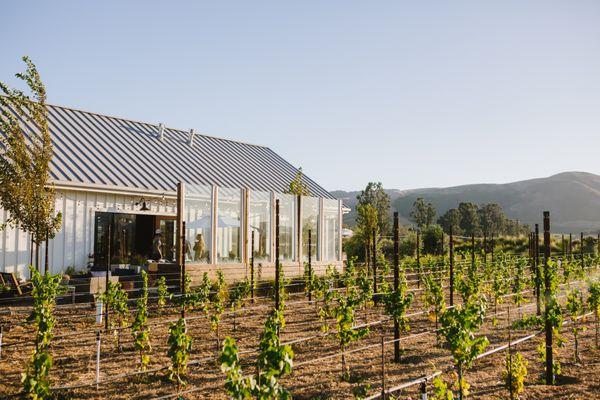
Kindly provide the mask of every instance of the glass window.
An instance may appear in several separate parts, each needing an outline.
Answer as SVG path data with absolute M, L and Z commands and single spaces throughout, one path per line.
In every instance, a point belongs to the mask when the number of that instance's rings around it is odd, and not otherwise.
M 107 261 L 108 243 L 110 240 L 110 264 L 130 264 L 133 256 L 137 256 L 136 249 L 136 216 L 131 214 L 127 214 L 103 212 L 96 212 L 95 217 L 95 263 L 98 265 L 106 265 Z M 110 226 L 110 239 L 108 236 Z
M 252 233 L 254 233 L 254 242 L 253 246 L 255 261 L 269 261 L 271 251 L 271 196 L 269 192 L 250 191 L 248 210 L 248 255 L 252 250 Z
M 302 255 L 304 261 L 308 261 L 309 247 L 309 231 L 310 229 L 311 241 L 311 258 L 313 261 L 318 259 L 319 222 L 319 199 L 314 197 L 302 197 L 301 201 L 302 213 Z
M 218 197 L 217 241 L 217 263 L 240 263 L 242 260 L 241 209 L 241 189 L 219 188 Z
M 184 218 L 186 222 L 186 241 L 185 245 L 186 261 L 197 263 L 210 263 L 211 259 L 212 231 L 212 188 L 208 186 L 196 185 L 186 185 L 185 198 L 185 207 Z
M 295 232 L 296 206 L 296 200 L 295 196 L 277 193 L 275 198 L 279 200 L 280 207 L 279 240 L 279 249 L 280 261 L 293 261 L 295 254 L 295 248 L 296 236 Z
M 323 211 L 324 217 L 324 227 L 323 234 L 324 232 L 323 249 L 323 261 L 336 261 L 340 259 L 340 247 L 339 238 L 340 234 L 339 229 L 340 224 L 339 209 L 339 202 L 336 200 L 328 199 L 324 199 Z

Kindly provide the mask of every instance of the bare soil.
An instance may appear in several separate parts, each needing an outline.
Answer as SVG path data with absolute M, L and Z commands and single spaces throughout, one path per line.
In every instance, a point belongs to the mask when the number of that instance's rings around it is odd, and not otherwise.
M 52 348 L 54 364 L 51 374 L 53 387 L 71 387 L 53 392 L 58 399 L 145 399 L 176 394 L 176 387 L 166 378 L 168 322 L 178 318 L 177 309 L 165 314 L 153 314 L 150 320 L 152 349 L 149 371 L 159 371 L 119 378 L 123 374 L 134 374 L 138 369 L 139 357 L 134 350 L 130 330 L 124 329 L 121 336 L 122 352 L 117 348 L 115 336 L 102 334 L 100 386 L 95 387 L 96 349 L 95 331 L 104 327 L 95 325 L 94 310 L 88 304 L 74 308 L 58 308 L 59 319 Z M 341 360 L 335 334 L 324 335 L 314 305 L 307 304 L 303 294 L 292 294 L 286 303 L 286 326 L 282 332 L 282 341 L 286 342 L 313 336 L 317 337 L 291 345 L 295 354 L 293 372 L 282 381 L 296 399 L 352 399 L 354 391 L 369 385 L 368 395 L 381 391 L 381 335 L 387 341 L 394 339 L 392 322 L 371 326 L 370 335 L 349 347 L 349 351 L 367 346 L 372 347 L 346 355 L 351 371 L 350 383 L 341 379 Z M 537 346 L 543 339 L 543 335 L 517 345 L 514 350 L 520 352 L 529 363 L 524 399 L 600 399 L 600 350 L 594 348 L 594 324 L 590 317 L 582 323 L 587 329 L 580 335 L 581 365 L 573 363 L 573 340 L 570 327 L 562 329 L 566 345 L 558 350 L 557 358 L 562 362 L 562 374 L 556 387 L 542 384 L 543 365 L 537 354 Z M 387 388 L 430 374 L 435 370 L 444 370 L 443 380 L 453 380 L 450 352 L 435 342 L 434 323 L 425 313 L 410 317 L 411 331 L 403 333 L 401 363 L 393 363 L 393 344 L 385 344 L 385 379 Z M 182 397 L 188 399 L 227 399 L 223 386 L 224 376 L 216 362 L 218 342 L 207 318 L 200 312 L 188 313 L 188 330 L 194 339 L 191 359 L 198 362 L 189 368 L 188 384 Z M 26 315 L 23 309 L 14 309 L 12 315 L 0 314 L 0 324 L 5 327 L 0 366 L 0 398 L 20 398 L 20 374 L 24 371 L 32 350 L 32 343 L 13 345 L 11 344 L 33 339 L 32 328 L 24 322 Z M 234 319 L 231 313 L 225 316 L 220 327 L 220 340 L 229 335 L 237 339 L 246 373 L 251 373 L 259 337 L 265 317 L 272 305 L 271 300 L 261 299 L 253 306 L 249 305 Z M 472 399 L 492 399 L 509 398 L 501 379 L 506 351 L 501 351 L 477 361 L 467 375 Z M 500 306 L 496 324 L 489 317 L 479 334 L 488 336 L 490 349 L 506 344 L 508 339 L 506 303 Z M 386 318 L 380 306 L 358 312 L 358 323 L 378 321 Z M 418 398 L 418 384 L 395 394 L 403 398 Z M 535 331 L 531 329 L 512 332 L 513 340 L 526 336 Z M 418 294 L 410 314 L 423 310 Z M 527 315 L 535 311 L 535 304 L 528 295 Z M 517 311 L 510 312 L 515 319 Z

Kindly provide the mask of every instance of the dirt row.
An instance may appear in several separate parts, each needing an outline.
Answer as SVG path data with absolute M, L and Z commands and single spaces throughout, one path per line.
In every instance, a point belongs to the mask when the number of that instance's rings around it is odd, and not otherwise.
M 314 336 L 319 337 L 293 344 L 295 366 L 292 374 L 282 381 L 296 399 L 347 399 L 353 397 L 353 392 L 364 388 L 370 395 L 381 390 L 381 335 L 386 340 L 394 339 L 391 322 L 371 326 L 371 334 L 351 346 L 350 351 L 367 346 L 372 347 L 347 355 L 352 374 L 349 382 L 341 380 L 339 346 L 334 335 L 322 336 L 321 324 L 313 304 L 307 304 L 302 294 L 290 295 L 286 311 L 286 326 L 282 332 L 283 342 Z M 142 399 L 175 394 L 175 386 L 165 378 L 165 370 L 109 381 L 116 376 L 135 372 L 139 366 L 130 331 L 124 330 L 121 336 L 122 352 L 117 349 L 115 336 L 102 336 L 101 364 L 100 387 L 90 386 L 55 392 L 58 399 L 91 399 L 102 398 L 123 399 Z M 518 348 L 529 362 L 530 373 L 527 379 L 527 398 L 566 398 L 571 393 L 591 398 L 598 393 L 599 352 L 593 348 L 593 323 L 588 320 L 581 341 L 582 356 L 585 368 L 572 364 L 571 332 L 565 328 L 566 346 L 559 351 L 558 359 L 562 361 L 565 377 L 558 386 L 550 388 L 539 384 L 542 368 L 536 349 L 542 337 L 520 344 Z M 401 364 L 393 363 L 393 344 L 385 345 L 386 381 L 388 387 L 430 374 L 434 369 L 446 370 L 452 364 L 449 352 L 436 344 L 433 321 L 424 313 L 410 318 L 411 331 L 403 334 Z M 87 330 L 90 334 L 61 338 L 53 343 L 54 364 L 52 378 L 54 387 L 84 385 L 94 382 L 96 361 L 95 323 L 91 318 L 61 318 L 56 335 Z M 216 362 L 218 343 L 207 319 L 200 313 L 192 313 L 187 327 L 194 340 L 191 360 L 200 361 L 189 369 L 187 390 L 194 390 L 183 397 L 191 399 L 225 399 L 224 378 Z M 220 339 L 229 336 L 235 337 L 241 350 L 245 371 L 251 372 L 262 324 L 272 304 L 269 300 L 262 299 L 234 319 L 231 314 L 224 317 L 220 329 Z M 502 351 L 476 362 L 467 378 L 472 384 L 473 398 L 489 399 L 507 397 L 500 378 L 506 352 Z M 21 391 L 19 380 L 31 353 L 31 345 L 3 347 L 0 363 L 0 398 L 16 395 Z M 167 321 L 176 318 L 175 314 L 153 316 L 151 331 L 152 353 L 149 371 L 169 365 L 167 350 Z M 488 337 L 491 348 L 505 344 L 508 338 L 505 304 L 500 306 L 496 325 L 489 319 L 479 333 Z M 0 324 L 12 326 L 4 335 L 4 343 L 12 343 L 31 337 L 31 328 L 23 323 L 15 323 L 14 316 L 1 316 Z M 378 321 L 386 318 L 378 306 L 358 312 L 357 323 Z M 423 310 L 418 291 L 409 314 Z M 524 337 L 533 330 L 513 331 L 513 338 Z M 535 312 L 535 303 L 530 303 L 523 313 Z M 416 397 L 416 387 L 405 390 L 406 395 Z M 76 316 L 81 310 L 61 310 L 61 314 L 71 312 Z M 326 356 L 333 356 L 317 362 L 306 363 Z M 452 373 L 445 373 L 444 379 L 452 380 Z

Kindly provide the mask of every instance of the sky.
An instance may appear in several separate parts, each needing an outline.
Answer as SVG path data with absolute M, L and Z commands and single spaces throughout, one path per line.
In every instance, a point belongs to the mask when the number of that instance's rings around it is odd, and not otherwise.
M 35 62 L 46 85 L 50 103 L 178 128 L 268 146 L 328 189 L 359 190 L 370 181 L 381 181 L 386 188 L 438 187 L 474 183 L 503 183 L 573 170 L 600 173 L 600 4 L 596 1 L 360 1 L 108 1 L 1 1 L 0 81 L 15 85 L 14 73 L 24 69 L 20 58 L 27 54 Z

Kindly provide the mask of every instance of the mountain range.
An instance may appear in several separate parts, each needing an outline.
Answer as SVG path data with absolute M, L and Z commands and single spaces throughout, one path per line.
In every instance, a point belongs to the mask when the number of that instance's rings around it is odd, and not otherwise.
M 600 176 L 591 173 L 574 171 L 561 173 L 547 177 L 502 184 L 473 184 L 442 188 L 426 188 L 405 190 L 391 189 L 384 190 L 390 195 L 392 211 L 399 211 L 402 225 L 411 223 L 409 216 L 414 201 L 419 197 L 423 197 L 426 202 L 431 202 L 437 211 L 437 218 L 451 208 L 456 208 L 460 202 L 472 202 L 477 204 L 490 203 L 499 203 L 508 217 L 532 226 L 536 223 L 542 224 L 542 212 L 546 210 L 550 211 L 551 232 L 560 233 L 597 232 L 600 228 Z M 338 191 L 330 192 L 353 210 L 344 216 L 344 223 L 350 226 L 354 225 L 356 214 L 356 198 L 360 191 Z

